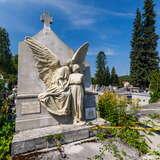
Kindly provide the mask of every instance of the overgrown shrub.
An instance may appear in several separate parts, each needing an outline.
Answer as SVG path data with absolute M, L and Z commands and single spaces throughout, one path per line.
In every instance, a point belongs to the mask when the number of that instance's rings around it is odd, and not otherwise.
M 145 140 L 136 129 L 134 129 L 138 124 L 138 119 L 136 116 L 135 112 L 132 112 L 130 115 L 127 111 L 127 99 L 121 96 L 119 96 L 112 92 L 105 92 L 104 94 L 99 97 L 98 107 L 100 114 L 101 117 L 110 122 L 110 125 L 113 126 L 113 129 L 108 128 L 107 131 L 108 134 L 108 130 L 112 136 L 120 138 L 122 141 L 135 148 L 139 150 L 140 153 L 147 153 L 149 148 Z
M 151 94 L 150 92 L 151 98 L 150 99 L 150 103 L 152 103 L 156 102 L 160 100 L 160 71 L 158 70 L 156 70 L 152 72 L 150 76 L 150 88 Z
M 152 103 L 154 103 L 160 100 L 160 91 L 156 91 L 151 93 L 150 94 L 151 97 L 149 102 Z

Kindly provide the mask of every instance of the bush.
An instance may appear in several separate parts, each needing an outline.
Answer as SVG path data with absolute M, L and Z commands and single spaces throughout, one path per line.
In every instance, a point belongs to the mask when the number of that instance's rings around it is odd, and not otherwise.
M 127 113 L 126 109 L 127 109 L 128 102 L 127 98 L 125 98 L 121 96 L 119 96 L 112 92 L 106 92 L 99 98 L 98 107 L 100 112 L 100 116 L 110 122 L 112 126 L 126 126 L 130 125 L 131 126 L 133 122 L 137 122 L 137 117 L 133 114 L 132 116 L 128 114 Z
M 156 70 L 152 72 L 150 78 L 150 89 L 151 93 L 150 94 L 151 96 L 150 103 L 152 103 L 156 102 L 160 100 L 160 71 L 158 70 Z
M 7 160 L 11 159 L 10 156 L 10 148 L 13 136 L 14 128 L 14 123 L 13 114 L 11 109 L 12 105 L 13 105 L 12 100 L 9 99 L 7 94 L 8 92 L 5 87 L 5 82 L 4 80 L 0 80 L 0 160 Z
M 160 99 L 160 91 L 156 91 L 151 93 L 150 94 L 151 97 L 149 102 L 152 103 L 158 102 Z
M 119 96 L 114 93 L 110 92 L 106 92 L 101 96 L 99 97 L 98 108 L 100 112 L 100 116 L 103 118 L 107 121 L 109 121 L 111 126 L 113 126 L 113 129 L 107 129 L 107 134 L 108 132 L 109 131 L 112 136 L 120 138 L 122 141 L 135 148 L 139 150 L 140 153 L 147 153 L 149 148 L 145 140 L 136 129 L 132 129 L 138 124 L 138 119 L 136 116 L 135 112 L 133 112 L 130 114 L 128 114 L 126 110 L 127 108 L 127 99 L 121 96 Z

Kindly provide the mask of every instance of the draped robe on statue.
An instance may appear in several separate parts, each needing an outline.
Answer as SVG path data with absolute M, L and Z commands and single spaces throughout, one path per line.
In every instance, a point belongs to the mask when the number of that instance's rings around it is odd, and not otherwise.
M 69 80 L 69 86 L 71 91 L 72 103 L 72 112 L 73 116 L 76 121 L 81 121 L 83 119 L 84 109 L 83 99 L 84 97 L 84 90 L 82 84 L 83 74 L 77 73 L 72 73 L 71 75 L 70 73 Z
M 69 67 L 67 66 L 63 66 L 56 71 L 56 76 L 54 73 L 52 77 L 53 81 L 53 82 L 49 88 L 43 93 L 39 94 L 39 96 L 38 97 L 41 103 L 44 104 L 48 111 L 54 114 L 59 115 L 66 115 L 70 113 L 70 101 L 71 95 L 69 87 L 66 88 L 67 80 L 68 82 L 69 71 Z

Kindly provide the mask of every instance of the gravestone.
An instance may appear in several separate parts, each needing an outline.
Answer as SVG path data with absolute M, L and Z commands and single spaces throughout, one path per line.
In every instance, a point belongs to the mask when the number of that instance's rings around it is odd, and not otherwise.
M 32 147 L 26 148 L 30 145 L 34 145 L 33 150 L 37 147 L 36 143 L 42 140 L 40 137 L 44 134 L 44 136 L 50 133 L 55 134 L 55 132 L 65 132 L 68 136 L 68 134 L 73 136 L 71 142 L 76 140 L 74 137 L 77 133 L 79 136 L 78 140 L 90 137 L 89 127 L 83 126 L 85 127 L 78 126 L 73 128 L 73 121 L 71 116 L 57 116 L 49 113 L 46 108 L 41 105 L 38 99 L 38 95 L 46 90 L 46 87 L 39 77 L 38 72 L 33 55 L 31 48 L 23 41 L 19 43 L 18 56 L 18 89 L 16 105 L 16 133 L 13 139 L 12 150 L 12 155 L 20 154 L 25 152 L 32 151 Z M 41 20 L 44 24 L 43 28 L 40 32 L 32 37 L 36 40 L 47 47 L 56 54 L 59 59 L 61 64 L 65 64 L 73 55 L 74 51 L 63 42 L 52 30 L 50 26 L 53 21 L 48 13 L 42 13 Z M 91 91 L 91 84 L 90 67 L 87 62 L 85 62 L 84 77 L 85 97 L 84 95 L 85 118 L 87 120 L 92 120 L 96 119 L 96 108 L 97 94 Z M 33 135 L 29 134 L 33 133 Z M 68 140 L 68 138 L 65 139 Z
M 16 110 L 17 117 L 16 120 L 16 131 L 18 131 L 36 128 L 64 123 L 71 123 L 71 118 L 66 116 L 59 117 L 50 115 L 46 109 L 40 105 L 37 98 L 38 94 L 43 92 L 46 88 L 43 82 L 39 78 L 37 68 L 36 69 L 32 51 L 26 43 L 23 41 L 19 43 L 19 47 L 18 54 L 19 52 L 18 67 L 18 92 Z M 52 30 L 50 26 L 52 19 L 49 15 L 45 13 L 41 16 L 41 20 L 44 24 L 43 28 L 40 32 L 33 36 L 37 40 L 41 43 L 45 45 L 50 49 L 57 55 L 60 60 L 62 64 L 66 63 L 68 59 L 72 57 L 73 53 L 74 53 L 72 49 L 67 46 Z M 86 107 L 91 109 L 87 110 L 86 115 L 88 119 L 95 119 L 95 102 L 89 103 L 89 98 L 93 100 L 95 96 L 90 92 L 91 77 L 90 76 L 90 67 L 87 63 L 85 64 L 84 83 L 87 94 L 85 95 L 86 103 Z M 89 117 L 88 114 L 89 110 L 90 110 Z M 91 111 L 93 114 L 91 117 Z M 88 98 L 88 102 L 87 101 Z

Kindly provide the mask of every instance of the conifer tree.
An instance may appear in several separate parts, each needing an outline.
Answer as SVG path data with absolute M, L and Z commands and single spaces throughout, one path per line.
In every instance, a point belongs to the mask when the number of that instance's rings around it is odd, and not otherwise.
M 9 38 L 7 31 L 3 28 L 0 27 L 0 69 L 3 73 L 4 72 L 10 73 L 11 71 L 11 64 L 12 66 L 11 61 L 11 55 L 12 57 L 9 47 L 10 47 L 10 43 Z
M 144 63 L 142 72 L 143 74 L 142 78 L 143 82 L 143 88 L 145 88 L 149 86 L 149 77 L 152 71 L 157 70 L 159 67 L 159 59 L 157 49 L 156 51 L 157 46 L 158 36 L 155 31 L 155 27 L 156 19 L 155 21 L 156 15 L 154 9 L 154 5 L 153 0 L 145 0 L 144 5 L 144 11 L 143 18 L 144 16 L 143 25 L 143 52 L 142 50 L 143 63 Z
M 105 85 L 108 86 L 110 85 L 110 73 L 109 66 L 106 67 L 106 72 Z
M 133 25 L 133 31 L 131 43 L 131 47 L 130 62 L 130 78 L 132 85 L 136 86 L 140 86 L 141 84 L 141 69 L 143 68 L 142 63 L 143 65 L 143 57 L 141 55 L 142 49 L 143 51 L 142 38 L 143 31 L 142 28 L 143 30 L 142 22 L 141 13 L 138 8 L 136 14 L 136 15 Z
M 153 71 L 158 69 L 159 67 L 159 59 L 157 49 L 156 51 L 157 46 L 158 36 L 155 31 L 155 27 L 156 19 L 155 21 L 156 16 L 154 10 L 154 5 L 153 0 L 145 0 L 144 4 L 143 23 L 141 21 L 141 15 L 139 10 L 137 10 L 137 12 L 134 24 L 133 35 L 131 46 L 132 46 L 130 58 L 131 58 L 130 71 L 131 83 L 135 86 L 137 86 L 144 89 L 148 87 L 149 87 L 150 79 L 150 75 Z
M 107 79 L 108 75 L 106 73 L 106 57 L 104 52 L 100 51 L 97 56 L 96 59 L 96 72 L 95 76 L 96 84 L 100 85 L 98 86 L 107 85 L 107 81 L 108 81 Z
M 119 81 L 118 76 L 116 72 L 115 67 L 113 67 L 111 71 L 111 76 L 110 81 L 112 86 L 118 86 L 119 85 Z

